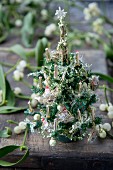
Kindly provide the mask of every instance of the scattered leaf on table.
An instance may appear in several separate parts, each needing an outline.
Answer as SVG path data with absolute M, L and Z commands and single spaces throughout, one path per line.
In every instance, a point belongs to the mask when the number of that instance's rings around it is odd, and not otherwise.
M 34 33 L 34 26 L 33 28 L 34 24 L 34 16 L 33 12 L 28 12 L 30 13 L 26 13 L 28 14 L 24 17 L 23 26 L 21 30 L 22 38 L 22 40 L 25 46 L 28 47 L 31 45 L 33 39 Z
M 21 163 L 26 160 L 26 159 L 29 155 L 29 149 L 26 147 L 24 155 L 22 155 L 22 157 L 20 159 L 13 163 L 2 160 L 0 160 L 0 166 L 4 166 L 4 167 L 8 166 L 12 166 L 17 164 L 20 163 Z M 1 158 L 14 151 L 15 150 L 20 148 L 22 146 L 10 145 L 8 146 L 6 146 L 0 149 L 0 158 Z
M 25 107 L 21 107 L 7 106 L 1 106 L 0 109 L 0 114 L 6 114 L 15 113 L 19 111 L 25 110 L 27 108 Z
M 0 105 L 0 106 L 4 104 L 5 103 L 6 89 L 5 79 L 3 69 L 1 65 L 0 66 L 0 90 L 2 90 L 3 94 L 2 104 L 1 102 Z
M 26 51 L 25 50 L 21 45 L 17 44 L 15 45 L 11 47 L 10 46 L 10 51 L 18 55 L 22 58 L 26 60 Z
M 6 82 L 6 98 L 5 96 L 7 103 L 6 102 L 7 106 L 14 106 L 15 104 L 15 97 L 14 93 L 11 88 L 9 83 L 7 79 Z

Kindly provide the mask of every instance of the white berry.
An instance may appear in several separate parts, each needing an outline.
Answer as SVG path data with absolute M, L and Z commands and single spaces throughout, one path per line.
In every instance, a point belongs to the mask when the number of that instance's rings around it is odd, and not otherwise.
M 106 138 L 106 134 L 105 130 L 101 129 L 101 131 L 99 133 L 99 137 L 102 138 Z
M 41 103 L 43 102 L 43 97 L 39 96 L 40 97 L 35 97 L 36 100 Z
M 100 104 L 99 108 L 100 108 L 101 111 L 105 111 L 106 109 L 106 104 Z
M 56 140 L 53 138 L 51 138 L 49 142 L 50 147 L 51 146 L 55 146 L 56 144 Z
M 26 123 L 22 121 L 22 122 L 19 123 L 19 126 L 21 130 L 25 130 L 26 128 Z
M 36 99 L 34 98 L 38 96 L 34 93 L 31 94 L 31 99 Z
M 113 111 L 113 106 L 108 106 L 108 109 L 106 110 L 110 111 L 108 112 Z
M 31 105 L 34 109 L 37 105 L 38 101 L 36 99 L 32 99 L 31 101 Z
M 103 129 L 107 131 L 110 131 L 111 129 L 111 125 L 108 123 L 104 123 L 103 125 Z
M 113 128 L 113 122 L 111 123 L 112 125 Z
M 62 112 L 63 111 L 63 107 L 60 105 L 57 106 L 58 111 Z
M 20 81 L 24 76 L 24 74 L 18 70 L 15 70 L 13 73 L 14 80 L 16 81 Z
M 108 117 L 111 119 L 113 119 L 113 111 L 109 111 L 111 112 L 108 112 Z
M 102 124 L 98 124 L 100 125 L 96 125 L 96 127 L 95 127 L 98 132 L 103 126 Z
M 28 65 L 27 64 L 25 60 L 21 60 L 19 63 L 19 65 L 23 68 L 24 68 Z
M 17 65 L 16 69 L 21 72 L 24 72 L 24 68 L 19 65 Z
M 40 120 L 41 117 L 40 114 L 35 114 L 34 116 L 34 120 L 37 120 L 35 121 Z
M 14 89 L 14 93 L 17 95 L 22 93 L 20 92 L 22 92 L 20 87 L 15 87 Z
M 21 133 L 21 129 L 20 126 L 16 126 L 14 129 L 14 133 L 16 134 L 20 134 Z

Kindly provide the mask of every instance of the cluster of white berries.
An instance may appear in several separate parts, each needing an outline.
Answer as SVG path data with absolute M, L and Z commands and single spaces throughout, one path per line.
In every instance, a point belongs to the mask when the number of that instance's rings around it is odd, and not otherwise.
M 94 3 L 90 3 L 88 6 L 88 8 L 85 8 L 83 12 L 85 17 L 85 20 L 89 20 L 93 17 L 96 17 L 100 15 L 100 10 L 97 3 L 93 2 Z
M 4 91 L 0 90 L 0 103 L 2 103 L 3 97 L 3 92 Z
M 113 119 L 113 106 L 110 102 L 108 107 L 108 104 L 101 104 L 100 106 L 100 110 L 103 111 L 108 111 L 108 115 L 107 113 L 109 119 Z
M 96 130 L 97 130 L 100 137 L 101 138 L 106 138 L 106 132 L 109 132 L 111 130 L 111 126 L 110 123 L 104 123 L 103 125 L 101 124 L 96 126 Z M 108 118 L 113 119 L 113 106 L 110 102 L 108 106 L 108 104 L 100 104 L 100 107 L 99 107 L 101 111 L 108 111 L 108 115 L 107 113 L 108 117 Z M 112 125 L 113 127 L 113 123 L 112 121 Z
M 13 77 L 15 81 L 19 81 L 23 79 L 24 75 L 24 70 L 27 65 L 26 61 L 25 60 L 21 60 L 18 64 L 15 71 L 13 73 Z
M 96 124 L 96 129 L 100 138 L 106 138 L 106 132 L 109 132 L 111 129 L 111 125 L 109 123 L 105 123 L 102 125 L 103 124 L 97 125 Z
M 19 134 L 25 131 L 25 130 L 27 126 L 26 122 L 20 121 L 22 122 L 19 122 L 18 126 L 15 126 L 14 131 L 15 134 Z
M 93 25 L 93 31 L 94 31 L 99 34 L 102 34 L 103 32 L 103 24 L 104 22 L 102 18 L 98 18 L 93 22 L 92 27 Z
M 55 32 L 57 27 L 56 26 L 54 23 L 51 23 L 51 24 L 47 26 L 44 32 L 45 36 L 49 37 Z

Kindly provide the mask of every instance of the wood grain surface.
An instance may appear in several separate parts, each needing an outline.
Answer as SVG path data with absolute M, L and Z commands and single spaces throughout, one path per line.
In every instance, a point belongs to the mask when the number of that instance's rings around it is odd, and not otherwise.
M 113 165 L 113 140 L 109 139 L 104 140 L 97 138 L 92 142 L 88 143 L 86 138 L 82 141 L 69 143 L 65 143 L 57 142 L 57 145 L 54 147 L 50 147 L 48 141 L 49 143 L 48 139 L 43 139 L 41 135 L 37 133 L 29 134 L 29 135 L 27 139 L 27 144 L 29 147 L 30 151 L 30 155 L 25 162 L 16 166 L 15 165 L 14 169 L 33 169 L 42 170 L 42 169 L 49 170 L 75 170 L 73 169 L 82 170 L 86 170 L 95 169 L 103 170 L 112 169 Z M 89 64 L 93 63 L 93 68 L 92 66 L 93 71 L 97 71 L 103 73 L 107 73 L 105 58 L 104 54 L 100 51 L 89 50 L 87 51 L 82 51 L 83 57 L 84 55 L 84 60 Z M 0 129 L 4 128 L 5 126 L 9 126 L 6 122 L 6 120 L 11 119 L 15 120 L 16 121 L 20 121 L 24 120 L 25 116 L 24 116 L 23 112 L 17 114 L 4 115 L 0 115 Z M 23 137 L 23 134 L 19 135 L 14 135 L 13 133 L 13 135 L 10 139 L 5 139 L 1 138 L 0 141 L 0 147 L 1 147 L 12 144 L 21 145 Z M 98 108 L 100 103 L 104 102 L 103 91 L 99 90 L 96 91 L 96 92 L 100 99 L 96 106 L 97 109 L 96 114 L 101 116 L 102 117 L 104 122 L 108 122 L 106 113 L 101 113 Z M 13 55 L 9 55 L 2 53 L 0 55 L 0 60 L 2 61 L 6 61 L 6 60 L 13 63 L 17 60 L 17 56 Z M 13 162 L 16 159 L 20 158 L 22 154 L 19 150 L 9 155 L 5 159 Z M 14 87 L 18 85 L 18 83 L 14 83 L 10 75 L 9 77 L 8 77 L 12 85 L 12 87 Z M 27 105 L 27 101 L 25 102 L 21 101 L 17 101 L 19 105 Z M 24 89 L 26 94 L 30 94 L 30 90 L 24 87 L 23 86 L 23 91 Z M 13 169 L 13 168 L 5 168 L 8 169 Z

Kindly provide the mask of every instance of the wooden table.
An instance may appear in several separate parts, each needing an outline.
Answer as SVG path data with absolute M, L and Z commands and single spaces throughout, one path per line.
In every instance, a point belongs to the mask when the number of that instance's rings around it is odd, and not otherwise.
M 65 143 L 57 142 L 57 145 L 54 147 L 50 147 L 48 141 L 48 139 L 43 139 L 41 135 L 34 133 L 35 134 L 30 134 L 27 139 L 27 143 L 30 149 L 30 155 L 25 162 L 20 165 L 15 166 L 16 169 L 25 169 L 27 170 L 28 168 L 32 169 L 43 170 L 76 170 L 107 170 L 107 169 L 111 170 L 113 167 L 113 141 L 110 139 L 103 140 L 98 138 L 92 143 L 87 143 L 87 138 L 82 141 L 70 143 Z M 93 63 L 93 70 L 96 71 L 101 72 L 106 74 L 107 72 L 104 53 L 100 51 L 89 50 L 87 51 L 82 51 L 85 57 L 85 59 L 89 64 Z M 24 120 L 24 114 L 22 113 L 17 113 L 19 114 L 4 115 L 0 115 L 0 123 L 1 128 L 2 128 L 9 125 L 4 122 L 8 119 L 12 119 L 17 121 L 21 121 Z M 0 147 L 7 146 L 5 145 L 15 144 L 19 145 L 22 143 L 23 135 L 13 135 L 11 138 L 7 139 L 0 139 Z M 16 152 L 8 156 L 6 160 L 11 161 L 13 162 L 17 157 L 17 159 L 21 156 L 21 152 Z M 103 92 L 99 90 L 97 90 L 97 94 L 98 94 L 100 98 L 100 102 L 104 101 Z M 105 112 L 102 116 L 104 122 L 107 122 L 107 117 Z M 15 55 L 13 55 L 9 60 L 13 62 L 15 62 Z M 99 104 L 99 102 L 96 106 L 97 110 L 96 114 L 100 114 L 100 112 L 98 108 Z M 9 76 L 9 78 L 13 87 L 16 86 L 13 82 Z M 4 55 L 4 59 L 2 60 L 6 60 L 7 56 L 5 56 L 7 54 L 1 54 Z M 23 104 L 23 102 L 19 101 L 19 105 Z M 11 169 L 9 168 L 5 168 L 9 170 Z M 27 94 L 28 90 L 26 90 Z

